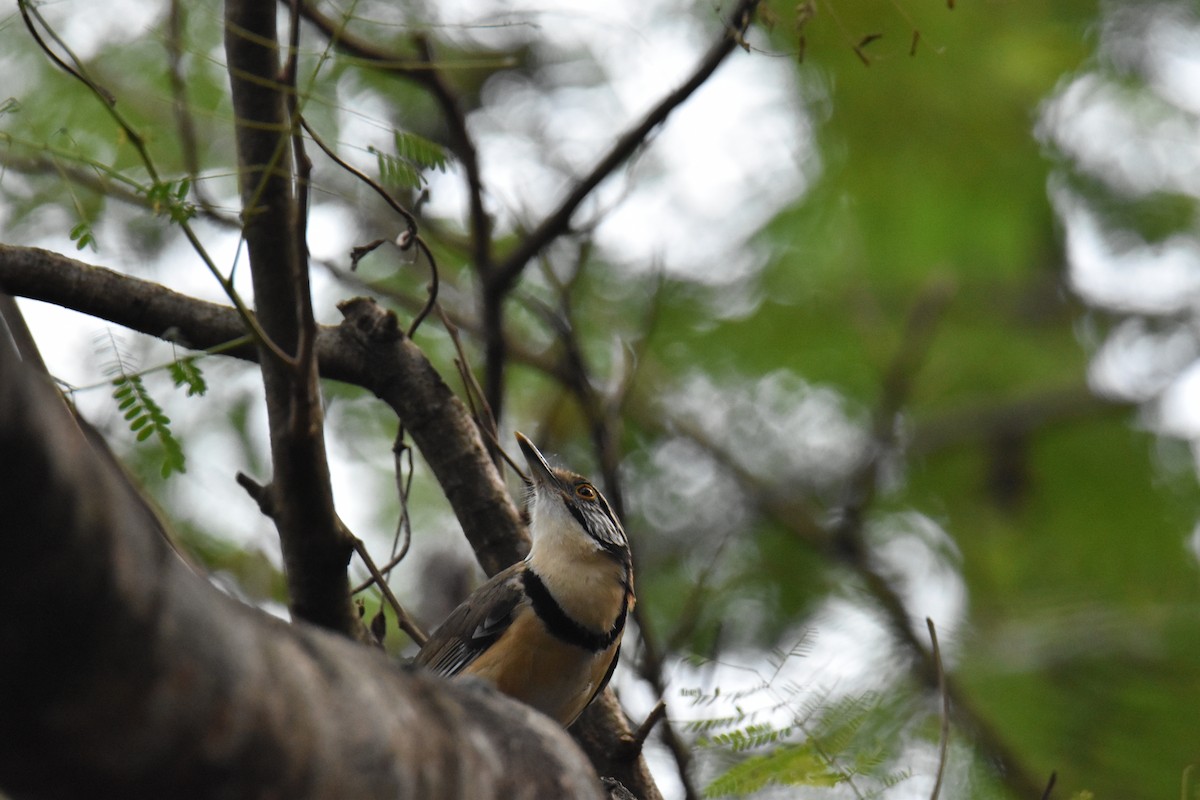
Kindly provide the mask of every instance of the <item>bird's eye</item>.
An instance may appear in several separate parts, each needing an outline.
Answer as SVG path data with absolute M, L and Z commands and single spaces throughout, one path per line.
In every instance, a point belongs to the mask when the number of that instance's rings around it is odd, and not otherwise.
M 588 501 L 595 500 L 597 496 L 596 490 L 590 484 L 582 483 L 576 486 L 576 494 L 581 498 Z

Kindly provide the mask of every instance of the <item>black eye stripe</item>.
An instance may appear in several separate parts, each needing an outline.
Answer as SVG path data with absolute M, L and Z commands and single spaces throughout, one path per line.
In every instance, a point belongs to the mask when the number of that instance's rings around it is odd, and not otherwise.
M 582 512 L 576 505 L 570 502 L 565 502 L 566 507 L 582 528 L 586 531 L 590 530 L 588 525 Z
M 629 559 L 628 547 L 624 542 L 624 535 L 622 526 L 616 520 L 610 508 L 601 494 L 597 493 L 597 498 L 600 508 L 592 510 L 587 514 L 578 506 L 567 498 L 563 499 L 564 505 L 581 527 L 600 548 L 620 563 L 627 564 Z M 608 523 L 614 528 L 619 537 L 619 541 L 614 541 L 603 537 L 592 535 L 592 530 L 587 521 L 588 514 L 597 516 L 597 512 L 607 518 Z

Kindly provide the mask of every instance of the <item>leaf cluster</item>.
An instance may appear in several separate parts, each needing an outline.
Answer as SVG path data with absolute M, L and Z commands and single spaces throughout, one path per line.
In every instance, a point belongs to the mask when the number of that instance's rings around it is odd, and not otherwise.
M 367 148 L 376 157 L 378 170 L 381 180 L 385 183 L 408 189 L 421 189 L 429 184 L 425 173 L 430 170 L 446 173 L 451 156 L 438 144 L 415 133 L 397 130 L 394 134 L 394 153 L 388 153 L 373 147 Z
M 163 478 L 186 471 L 185 460 L 181 444 L 171 431 L 171 420 L 163 411 L 161 407 L 151 396 L 139 374 L 123 375 L 113 379 L 113 397 L 138 442 L 144 442 L 152 436 L 156 438 L 162 454 L 161 474 Z

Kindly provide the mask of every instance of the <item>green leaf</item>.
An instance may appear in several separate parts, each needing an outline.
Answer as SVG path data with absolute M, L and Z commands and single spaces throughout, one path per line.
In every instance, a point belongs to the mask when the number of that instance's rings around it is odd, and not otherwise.
M 394 137 L 395 143 L 395 154 L 389 154 L 372 147 L 368 150 L 376 156 L 380 178 L 383 182 L 409 189 L 419 189 L 427 183 L 423 173 L 431 168 L 445 173 L 449 159 L 448 155 L 439 145 L 415 134 L 396 130 Z
M 143 443 L 155 436 L 161 450 L 162 462 L 160 472 L 165 479 L 174 473 L 187 471 L 182 447 L 170 429 L 171 420 L 149 394 L 141 375 L 125 373 L 126 368 L 119 353 L 115 366 L 122 373 L 112 380 L 114 388 L 112 395 L 118 401 L 118 410 L 123 412 L 123 417 L 129 424 L 129 428 L 138 443 Z
M 401 131 L 395 131 L 395 140 L 396 151 L 399 157 L 421 169 L 436 169 L 442 173 L 446 171 L 449 158 L 445 150 L 439 145 L 414 133 Z
M 706 797 L 743 796 L 758 791 L 769 785 L 820 787 L 833 787 L 844 781 L 846 777 L 828 768 L 819 751 L 810 742 L 782 747 L 770 753 L 749 758 L 736 764 L 708 785 L 705 791 Z
M 207 384 L 200 369 L 196 364 L 196 357 L 187 357 L 171 363 L 168 368 L 176 387 L 186 387 L 186 396 L 204 395 L 207 390 Z
M 81 250 L 89 246 L 94 252 L 96 250 L 95 239 L 89 222 L 84 221 L 76 224 L 70 231 L 70 239 L 76 242 L 77 250 Z

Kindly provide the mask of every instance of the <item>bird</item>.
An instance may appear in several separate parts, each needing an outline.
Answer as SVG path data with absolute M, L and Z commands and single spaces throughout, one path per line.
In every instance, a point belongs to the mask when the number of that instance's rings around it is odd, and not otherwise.
M 569 470 L 553 468 L 528 438 L 517 431 L 516 439 L 529 467 L 527 507 L 532 544 L 528 556 L 487 580 L 456 608 L 430 636 L 413 663 L 443 677 L 474 676 L 491 683 L 503 693 L 522 701 L 569 728 L 605 687 L 615 671 L 627 618 L 635 604 L 632 557 L 625 531 L 609 503 L 591 481 Z

